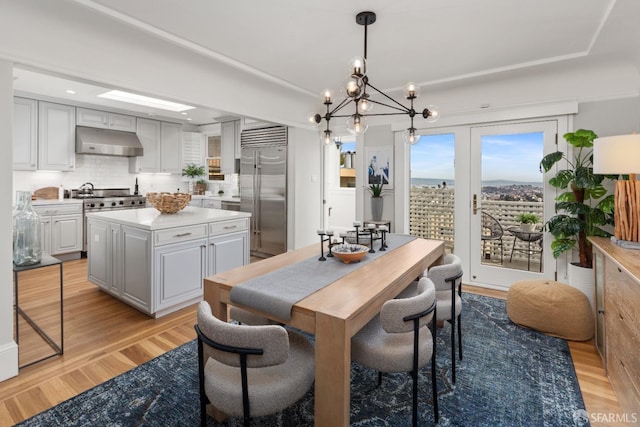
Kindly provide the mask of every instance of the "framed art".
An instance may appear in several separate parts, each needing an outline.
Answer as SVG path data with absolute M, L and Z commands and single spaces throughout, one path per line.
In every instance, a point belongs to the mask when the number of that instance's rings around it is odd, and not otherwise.
M 393 146 L 375 146 L 373 147 L 365 147 L 365 166 L 367 170 L 366 174 L 367 178 L 367 185 L 377 183 L 383 183 L 387 189 L 393 189 Z

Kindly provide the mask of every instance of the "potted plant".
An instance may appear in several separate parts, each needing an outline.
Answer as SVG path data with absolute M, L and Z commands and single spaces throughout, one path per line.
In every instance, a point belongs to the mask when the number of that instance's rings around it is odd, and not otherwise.
M 591 244 L 588 240 L 589 236 L 607 237 L 612 235 L 601 226 L 613 225 L 614 195 L 608 194 L 602 183 L 604 179 L 617 179 L 615 176 L 594 174 L 592 147 L 597 135 L 591 130 L 580 129 L 574 132 L 567 133 L 563 137 L 573 148 L 571 156 L 559 151 L 546 155 L 539 164 L 542 171 L 547 172 L 557 163 L 562 160 L 567 161 L 567 169 L 560 169 L 549 181 L 552 186 L 566 191 L 557 196 L 555 206 L 557 214 L 546 222 L 545 229 L 553 235 L 551 246 L 555 258 L 577 246 L 579 255 L 579 262 L 569 264 L 569 284 L 579 288 L 593 301 L 593 294 L 593 261 Z M 577 280 L 571 278 L 579 275 L 583 277 Z M 591 278 L 591 283 L 580 283 Z M 574 267 L 584 267 L 578 270 Z M 578 271 L 583 270 L 584 275 Z
M 201 195 L 205 194 L 208 184 L 208 181 L 205 179 L 201 179 L 203 178 L 197 180 L 194 186 L 194 194 Z
M 373 183 L 369 185 L 369 190 L 371 194 L 371 201 L 372 219 L 375 221 L 380 221 L 382 217 L 383 205 L 383 200 L 382 196 L 383 188 L 384 183 L 380 182 L 378 183 Z
M 526 213 L 522 212 L 516 216 L 516 220 L 521 223 L 521 229 L 526 232 L 530 232 L 534 231 L 536 225 L 540 220 L 538 216 L 533 213 Z
M 190 183 L 189 181 L 190 188 L 190 192 L 193 193 L 194 191 L 194 180 L 199 177 L 203 177 L 205 174 L 205 166 L 203 165 L 189 164 L 183 168 L 182 172 L 182 176 L 186 176 L 190 178 Z M 201 180 L 204 181 L 206 184 L 206 180 Z

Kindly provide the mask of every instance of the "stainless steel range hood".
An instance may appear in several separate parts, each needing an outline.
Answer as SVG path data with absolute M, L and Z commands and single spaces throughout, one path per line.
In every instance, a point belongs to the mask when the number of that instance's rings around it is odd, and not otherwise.
M 76 154 L 88 154 L 131 157 L 143 155 L 143 147 L 137 135 L 133 132 L 129 132 L 80 126 L 76 126 Z

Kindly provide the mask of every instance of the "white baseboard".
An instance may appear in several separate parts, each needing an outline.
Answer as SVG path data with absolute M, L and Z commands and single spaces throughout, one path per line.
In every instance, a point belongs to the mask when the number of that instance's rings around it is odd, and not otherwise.
M 8 343 L 0 346 L 0 382 L 18 375 L 18 348 L 17 344 L 13 341 Z

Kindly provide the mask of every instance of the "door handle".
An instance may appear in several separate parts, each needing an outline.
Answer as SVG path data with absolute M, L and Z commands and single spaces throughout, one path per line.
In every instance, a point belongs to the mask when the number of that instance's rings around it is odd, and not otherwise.
M 473 214 L 476 215 L 478 210 L 477 203 L 477 194 L 474 194 L 473 197 L 472 206 Z
M 329 207 L 328 210 L 328 216 L 331 216 L 332 207 Z

